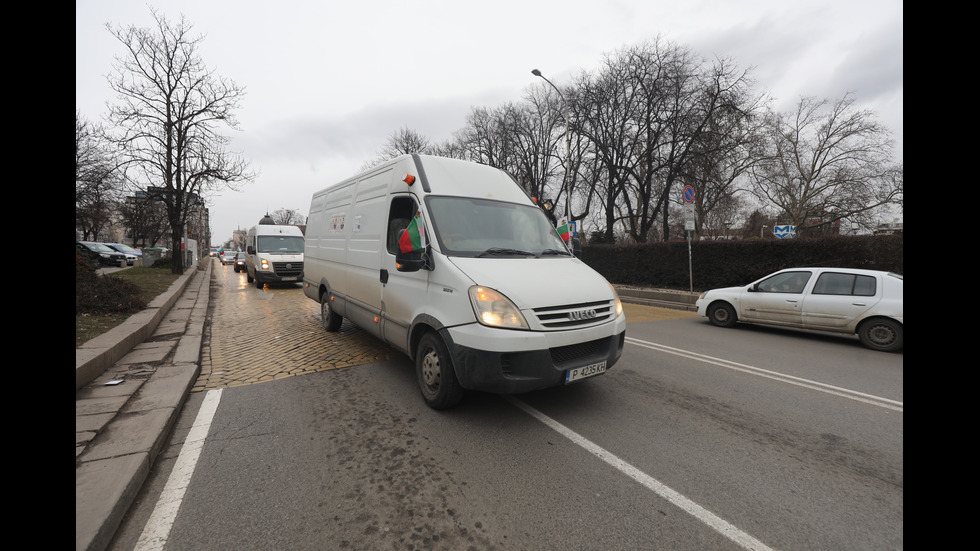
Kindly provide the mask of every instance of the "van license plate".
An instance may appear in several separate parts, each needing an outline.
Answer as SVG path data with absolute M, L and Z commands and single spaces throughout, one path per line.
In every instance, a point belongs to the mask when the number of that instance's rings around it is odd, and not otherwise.
M 607 363 L 604 361 L 602 362 L 596 363 L 566 371 L 565 382 L 566 384 L 577 380 L 597 375 L 605 372 Z
M 285 277 L 281 277 L 281 280 L 284 281 L 294 281 L 298 279 L 298 277 L 296 276 L 287 276 Z

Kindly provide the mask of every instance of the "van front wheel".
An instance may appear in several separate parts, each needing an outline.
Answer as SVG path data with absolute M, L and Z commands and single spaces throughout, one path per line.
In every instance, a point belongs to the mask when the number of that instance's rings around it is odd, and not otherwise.
M 463 390 L 458 381 L 447 347 L 437 334 L 430 332 L 423 336 L 418 347 L 416 357 L 416 369 L 419 388 L 426 404 L 434 409 L 446 409 L 455 406 L 462 398 Z
M 329 292 L 324 292 L 321 297 L 320 310 L 322 326 L 329 332 L 336 332 L 340 329 L 343 319 L 344 318 L 331 309 L 329 302 Z

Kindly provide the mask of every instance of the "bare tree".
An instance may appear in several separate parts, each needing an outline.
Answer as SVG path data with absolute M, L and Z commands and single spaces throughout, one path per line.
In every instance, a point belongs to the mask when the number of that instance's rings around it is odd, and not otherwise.
M 299 225 L 305 223 L 305 217 L 298 211 L 294 209 L 287 209 L 283 208 L 275 211 L 270 215 L 276 225 Z
M 366 170 L 402 155 L 415 153 L 422 154 L 430 154 L 430 140 L 426 137 L 418 132 L 407 127 L 403 127 L 390 135 L 382 147 L 375 159 L 364 164 L 360 170 Z
M 846 218 L 858 220 L 882 206 L 900 203 L 902 196 L 902 166 L 891 165 L 892 143 L 888 130 L 878 123 L 873 112 L 855 109 L 851 94 L 846 94 L 834 102 L 805 97 L 798 102 L 795 112 L 783 114 L 771 113 L 767 120 L 769 126 L 766 161 L 753 169 L 755 191 L 760 198 L 768 200 L 780 210 L 780 222 L 797 226 L 797 235 Z
M 111 158 L 107 140 L 101 128 L 92 124 L 76 112 L 76 227 L 82 229 L 82 240 L 99 239 L 109 224 L 116 202 L 120 195 L 121 182 L 115 159 Z
M 728 229 L 734 226 L 743 202 L 736 194 L 745 192 L 747 176 L 752 168 L 762 160 L 764 99 L 760 96 L 751 96 L 747 87 L 730 88 L 729 98 L 717 108 L 692 146 L 689 158 L 681 177 L 681 184 L 691 185 L 695 192 L 695 221 L 694 238 L 698 240 L 703 233 L 716 238 L 722 231 L 728 236 Z M 704 95 L 705 100 L 713 101 L 712 95 Z M 727 61 L 718 66 L 723 68 Z
M 126 159 L 127 178 L 136 188 L 151 192 L 165 205 L 173 243 L 180 243 L 190 210 L 196 206 L 203 209 L 204 194 L 222 187 L 232 188 L 254 178 L 246 162 L 225 150 L 229 138 L 219 133 L 219 124 L 238 130 L 234 114 L 245 91 L 233 82 L 222 78 L 205 66 L 196 51 L 203 38 L 190 35 L 191 27 L 182 16 L 175 26 L 156 10 L 152 10 L 156 28 L 113 28 L 107 23 L 106 28 L 125 46 L 126 54 L 116 59 L 109 82 L 120 103 L 110 106 L 109 118 L 119 127 L 120 134 L 114 138 Z M 172 269 L 176 273 L 183 273 L 183 258 L 176 254 Z
M 126 198 L 119 206 L 118 213 L 131 234 L 134 246 L 139 248 L 152 246 L 164 237 L 168 230 L 166 207 L 159 201 L 149 197 L 145 193 L 139 192 L 134 195 Z

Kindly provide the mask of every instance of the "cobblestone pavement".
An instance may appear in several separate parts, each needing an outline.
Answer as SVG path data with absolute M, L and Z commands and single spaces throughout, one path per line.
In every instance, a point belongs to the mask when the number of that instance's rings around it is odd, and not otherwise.
M 339 332 L 330 334 L 324 330 L 319 320 L 319 305 L 305 296 L 300 285 L 265 285 L 261 290 L 248 283 L 244 272 L 235 272 L 232 266 L 224 266 L 215 260 L 212 272 L 210 310 L 203 338 L 200 376 L 193 388 L 193 392 L 259 383 L 304 374 L 366 364 L 406 356 L 345 320 Z M 632 304 L 624 304 L 629 322 L 650 321 L 696 316 L 694 313 Z
M 405 356 L 399 352 L 345 320 L 339 333 L 327 333 L 320 324 L 318 304 L 306 297 L 300 285 L 265 285 L 261 290 L 246 282 L 246 274 L 235 272 L 232 266 L 223 266 L 216 262 L 213 268 L 209 317 L 205 327 L 201 361 L 201 372 L 192 392 L 259 383 L 299 375 L 366 364 Z

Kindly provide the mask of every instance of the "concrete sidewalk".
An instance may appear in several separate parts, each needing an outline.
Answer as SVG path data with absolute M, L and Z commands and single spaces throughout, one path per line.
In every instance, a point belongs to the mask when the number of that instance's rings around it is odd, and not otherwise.
M 200 371 L 201 346 L 208 306 L 212 261 L 206 257 L 201 268 L 191 268 L 142 312 L 135 314 L 118 327 L 76 349 L 76 550 L 103 550 L 108 546 L 123 517 L 134 500 L 161 450 Z

